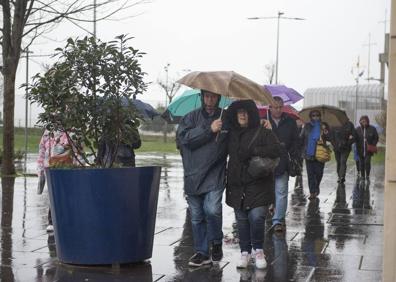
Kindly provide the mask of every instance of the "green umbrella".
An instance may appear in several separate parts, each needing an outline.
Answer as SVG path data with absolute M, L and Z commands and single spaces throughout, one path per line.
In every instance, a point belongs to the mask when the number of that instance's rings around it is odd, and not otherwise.
M 165 111 L 161 116 L 170 123 L 178 123 L 181 118 L 188 113 L 196 109 L 201 107 L 201 91 L 196 89 L 188 90 L 183 92 L 180 96 L 175 97 L 173 101 L 170 103 Z M 224 108 L 228 106 L 232 103 L 231 99 L 222 95 L 219 103 L 219 107 Z

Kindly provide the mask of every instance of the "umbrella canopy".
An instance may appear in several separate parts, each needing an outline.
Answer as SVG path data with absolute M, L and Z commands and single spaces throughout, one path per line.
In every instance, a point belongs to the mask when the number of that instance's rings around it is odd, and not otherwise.
M 289 105 L 285 105 L 283 108 L 283 112 L 287 114 L 295 120 L 302 119 L 299 115 L 297 110 L 291 106 Z M 257 106 L 259 113 L 261 119 L 267 119 L 267 115 L 269 108 L 269 106 L 265 105 L 267 106 Z
M 133 99 L 132 102 L 138 111 L 142 114 L 143 118 L 148 118 L 153 119 L 155 116 L 159 116 L 161 114 L 156 110 L 149 104 L 137 99 Z
M 147 119 L 149 118 L 152 119 L 156 116 L 158 116 L 161 114 L 156 110 L 149 104 L 142 101 L 138 99 L 130 99 L 123 97 L 122 96 L 121 101 L 122 105 L 126 107 L 132 104 L 140 114 L 141 114 L 142 118 Z
M 197 89 L 193 89 L 191 90 L 187 90 L 183 92 L 180 96 L 175 97 L 171 103 L 170 103 L 165 111 L 161 116 L 164 119 L 169 123 L 178 123 L 183 116 L 192 111 L 196 109 L 201 107 L 201 96 L 200 98 L 201 91 Z M 232 100 L 226 97 L 222 96 L 219 103 L 219 107 L 224 108 L 228 106 L 232 103 Z
M 299 101 L 305 97 L 292 88 L 287 87 L 284 85 L 264 85 L 264 86 L 272 95 L 274 97 L 276 96 L 282 98 L 282 101 L 283 99 L 285 105 L 288 105 L 293 104 Z
M 309 114 L 311 111 L 315 110 L 321 113 L 321 120 L 329 124 L 329 126 L 334 127 L 341 126 L 346 123 L 349 119 L 345 111 L 339 108 L 334 106 L 324 105 L 319 105 L 317 106 L 312 106 L 304 108 L 299 112 L 299 114 L 305 122 L 306 122 L 310 121 Z
M 222 71 L 204 72 L 196 71 L 188 74 L 179 80 L 177 82 L 193 88 L 206 90 L 229 98 L 242 99 L 251 99 L 262 104 L 269 104 L 273 102 L 271 93 L 265 88 L 251 80 L 233 71 Z

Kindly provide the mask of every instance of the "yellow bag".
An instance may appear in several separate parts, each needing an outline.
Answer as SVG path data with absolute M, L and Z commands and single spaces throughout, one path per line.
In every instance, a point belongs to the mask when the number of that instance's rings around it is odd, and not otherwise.
M 330 161 L 331 159 L 331 150 L 322 140 L 318 140 L 316 147 L 315 157 L 317 161 L 324 163 Z

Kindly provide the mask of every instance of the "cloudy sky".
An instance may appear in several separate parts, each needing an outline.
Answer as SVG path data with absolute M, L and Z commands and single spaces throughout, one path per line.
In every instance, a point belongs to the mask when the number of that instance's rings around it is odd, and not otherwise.
M 165 102 L 165 95 L 156 84 L 156 80 L 165 78 L 164 66 L 169 63 L 169 79 L 177 79 L 189 70 L 233 70 L 261 84 L 267 83 L 265 65 L 275 63 L 277 19 L 248 20 L 247 17 L 276 17 L 279 10 L 284 13 L 284 17 L 305 17 L 306 21 L 280 20 L 279 82 L 294 88 L 301 93 L 311 87 L 337 86 L 354 84 L 354 77 L 350 72 L 360 56 L 360 66 L 366 70 L 370 59 L 370 77 L 379 77 L 378 53 L 383 52 L 385 25 L 389 33 L 389 21 L 386 25 L 383 20 L 390 18 L 390 0 L 219 0 L 154 0 L 152 3 L 141 5 L 123 12 L 118 17 L 137 15 L 118 21 L 106 21 L 97 23 L 98 37 L 103 40 L 110 40 L 120 34 L 128 34 L 134 37 L 130 44 L 146 53 L 141 62 L 144 71 L 148 74 L 146 80 L 153 82 L 148 91 L 139 98 L 154 105 Z M 70 36 L 85 36 L 86 32 L 69 23 L 63 23 L 56 30 L 37 41 L 32 48 L 35 55 L 52 53 L 55 48 L 64 46 L 66 38 Z M 15 122 L 24 126 L 24 89 L 18 89 Z M 34 57 L 30 62 L 29 71 L 31 75 L 42 71 L 42 65 L 52 63 L 49 57 Z M 18 85 L 25 81 L 25 62 L 22 58 L 18 71 Z M 31 120 L 33 125 L 40 110 L 32 106 Z M 371 38 L 370 58 L 368 56 L 369 33 Z M 92 30 L 92 24 L 84 24 L 85 29 Z

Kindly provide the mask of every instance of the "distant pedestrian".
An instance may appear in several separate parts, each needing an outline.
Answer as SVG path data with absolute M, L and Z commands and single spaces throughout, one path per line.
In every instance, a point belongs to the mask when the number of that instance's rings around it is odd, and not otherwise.
M 376 150 L 376 146 L 378 142 L 379 138 L 378 133 L 375 127 L 371 125 L 368 116 L 364 115 L 359 119 L 360 126 L 356 127 L 357 135 L 357 148 L 359 159 L 361 179 L 369 181 L 370 180 L 371 164 L 371 158 Z
M 252 100 L 243 100 L 232 103 L 227 112 L 227 115 L 230 120 L 230 133 L 228 146 L 229 158 L 227 173 L 226 203 L 234 209 L 238 228 L 241 257 L 237 265 L 238 268 L 247 268 L 253 251 L 253 256 L 255 260 L 255 266 L 259 269 L 265 268 L 267 264 L 265 258 L 263 249 L 264 237 L 265 219 L 268 211 L 274 203 L 274 174 L 270 173 L 259 178 L 253 177 L 247 170 L 249 160 L 254 156 L 268 157 L 274 159 L 279 158 L 281 149 L 278 139 L 272 131 L 264 128 L 260 124 L 260 119 L 257 107 Z
M 317 151 L 316 153 L 318 144 L 326 146 L 326 143 L 329 139 L 329 128 L 327 124 L 321 121 L 321 116 L 320 112 L 316 110 L 312 110 L 309 114 L 310 122 L 306 123 L 304 127 L 304 131 L 302 135 L 302 141 L 304 145 L 304 153 L 307 173 L 308 179 L 308 183 L 310 194 L 309 199 L 312 200 L 318 196 L 320 192 L 320 183 L 322 179 L 325 163 L 318 160 Z
M 224 129 L 223 122 L 221 119 L 221 110 L 218 105 L 220 101 L 220 95 L 208 91 L 202 90 L 201 94 L 202 108 L 197 109 L 187 114 L 181 120 L 176 135 L 178 147 L 181 153 L 184 171 L 184 190 L 191 215 L 195 254 L 189 260 L 189 266 L 200 266 L 210 264 L 214 261 L 220 261 L 223 255 L 222 246 L 223 235 L 222 230 L 222 197 L 225 186 L 225 176 L 227 153 L 227 138 L 228 134 Z M 211 246 L 211 258 L 210 255 L 210 244 Z
M 80 165 L 82 161 L 75 158 L 78 154 L 76 149 L 74 149 L 74 155 L 71 151 L 74 146 L 70 144 L 66 132 L 56 131 L 51 132 L 47 130 L 45 130 L 40 141 L 39 146 L 39 152 L 37 162 L 37 171 L 39 179 L 38 186 L 38 194 L 42 193 L 46 181 L 44 172 L 47 167 L 54 166 Z M 48 221 L 47 232 L 52 232 L 53 228 L 51 211 L 49 208 L 48 217 Z
M 98 150 L 98 157 L 101 164 L 105 167 L 109 167 L 114 165 L 124 167 L 135 167 L 135 155 L 134 150 L 141 147 L 141 139 L 137 128 L 135 128 L 131 125 L 133 127 L 132 132 L 129 136 L 129 140 L 125 140 L 118 144 L 113 143 L 108 140 L 105 136 L 101 139 Z M 114 157 L 114 163 L 112 161 Z
M 347 161 L 350 154 L 352 148 L 352 144 L 356 142 L 357 136 L 356 131 L 352 122 L 348 121 L 339 127 L 335 127 L 331 128 L 330 142 L 333 146 L 337 167 L 338 183 L 345 183 L 345 178 L 347 166 Z
M 286 227 L 285 217 L 286 215 L 288 200 L 289 164 L 289 156 L 295 159 L 299 157 L 298 149 L 299 141 L 298 131 L 296 121 L 287 114 L 283 112 L 284 103 L 281 97 L 274 97 L 274 104 L 270 106 L 269 123 L 268 121 L 263 125 L 267 128 L 272 130 L 279 140 L 281 145 L 281 152 L 280 161 L 275 171 L 275 211 L 272 220 L 274 231 L 279 232 L 285 231 Z

